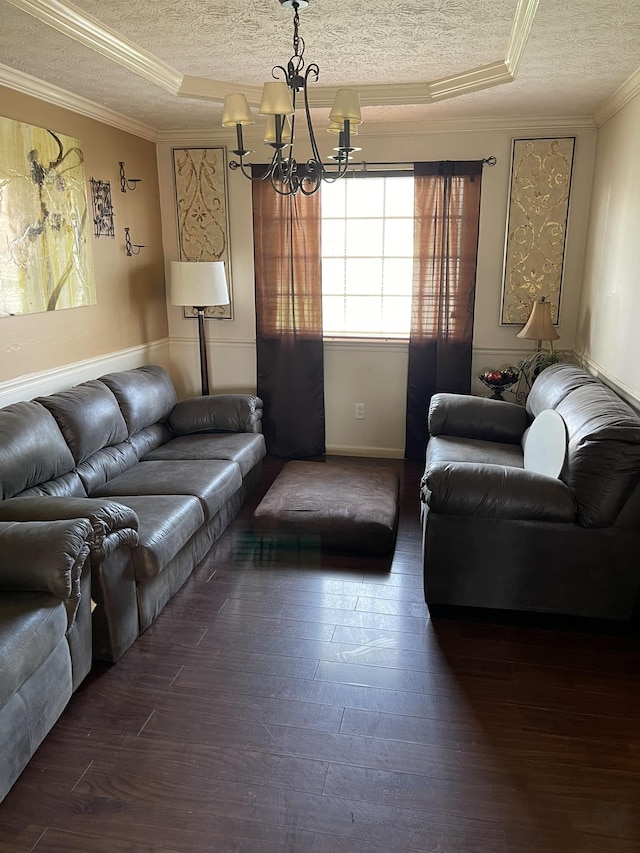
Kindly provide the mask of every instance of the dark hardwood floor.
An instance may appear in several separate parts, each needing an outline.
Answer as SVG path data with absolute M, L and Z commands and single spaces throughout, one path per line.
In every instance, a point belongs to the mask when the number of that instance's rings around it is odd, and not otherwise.
M 637 853 L 640 849 L 640 687 L 637 636 L 599 626 L 562 625 L 467 614 L 430 619 L 423 600 L 418 497 L 419 466 L 409 463 L 360 460 L 361 464 L 396 465 L 403 478 L 403 507 L 394 561 L 358 556 L 320 555 L 311 542 L 280 550 L 262 548 L 250 532 L 250 514 L 282 464 L 268 459 L 261 488 L 159 618 L 117 665 L 95 667 L 0 808 L 1 853 L 149 853 L 270 853 L 277 850 L 298 853 L 556 853 Z

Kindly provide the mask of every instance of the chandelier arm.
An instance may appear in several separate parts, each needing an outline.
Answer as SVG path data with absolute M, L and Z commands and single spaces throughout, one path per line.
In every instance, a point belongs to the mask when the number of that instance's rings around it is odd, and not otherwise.
M 314 193 L 318 191 L 322 181 L 322 173 L 315 168 L 312 173 L 306 175 L 301 179 L 299 188 L 302 193 L 307 196 L 313 195 Z M 305 189 L 305 181 L 311 184 L 310 189 Z M 308 161 L 307 168 L 309 168 L 309 164 L 313 161 Z
M 277 184 L 275 173 L 272 173 L 270 182 L 272 187 L 276 193 L 282 196 L 296 196 L 300 183 L 297 175 L 293 175 L 291 179 L 286 181 L 280 180 Z M 281 186 L 285 188 L 281 190 Z
M 348 151 L 345 152 L 345 159 L 338 161 L 337 169 L 335 172 L 329 171 L 322 161 L 314 131 L 311 118 L 307 87 L 308 78 L 311 74 L 315 74 L 315 80 L 317 80 L 319 75 L 319 69 L 317 65 L 312 64 L 307 67 L 307 72 L 305 76 L 304 103 L 306 117 L 313 157 L 307 164 L 308 169 L 313 162 L 317 163 L 317 171 L 319 176 L 316 179 L 316 185 L 312 192 L 316 192 L 322 180 L 329 183 L 333 183 L 345 175 L 348 167 Z M 312 194 L 307 191 L 307 195 Z
M 260 182 L 268 179 L 272 176 L 275 166 L 276 155 L 274 155 L 271 162 L 267 167 L 263 175 L 255 177 L 250 171 L 247 171 L 246 167 L 251 164 L 245 164 L 241 156 L 240 161 L 233 160 L 229 162 L 229 168 L 233 171 L 240 169 L 240 170 L 244 176 L 253 182 Z
M 288 71 L 284 66 L 280 65 L 275 65 L 272 69 L 272 77 L 277 80 L 281 79 L 277 73 L 279 70 L 284 76 L 285 81 L 288 83 L 289 76 Z
M 307 67 L 307 69 L 304 80 L 304 87 L 303 91 L 304 97 L 304 106 L 313 159 L 318 165 L 321 177 L 320 180 L 327 173 L 322 163 L 312 122 L 308 96 L 308 83 L 310 75 L 314 73 L 316 82 L 319 75 L 319 67 L 314 62 Z M 312 161 L 308 160 L 307 168 Z

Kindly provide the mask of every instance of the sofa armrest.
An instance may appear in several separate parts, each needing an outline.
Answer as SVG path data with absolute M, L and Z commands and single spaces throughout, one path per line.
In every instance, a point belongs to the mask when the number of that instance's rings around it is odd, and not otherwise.
M 80 518 L 88 519 L 92 528 L 91 553 L 104 558 L 121 545 L 134 546 L 138 543 L 138 518 L 135 512 L 125 505 L 112 501 L 100 499 L 75 497 L 29 496 L 13 498 L 0 502 L 0 521 L 38 521 L 42 522 Z
M 421 487 L 422 499 L 433 512 L 467 517 L 472 516 L 492 518 L 576 523 L 576 506 L 571 491 L 563 481 L 523 469 L 499 465 L 461 462 L 436 464 L 424 475 Z
M 429 435 L 443 435 L 515 444 L 519 444 L 524 432 L 531 423 L 525 408 L 509 402 L 474 396 L 444 393 L 439 393 L 432 396 L 428 417 Z
M 0 589 L 16 591 L 42 591 L 50 593 L 66 603 L 73 599 L 80 599 L 80 578 L 89 554 L 93 530 L 87 518 L 56 521 L 36 522 L 0 522 Z
M 168 424 L 172 432 L 176 435 L 215 431 L 261 433 L 261 424 L 263 404 L 259 397 L 247 394 L 219 394 L 191 398 L 176 404 L 169 417 Z

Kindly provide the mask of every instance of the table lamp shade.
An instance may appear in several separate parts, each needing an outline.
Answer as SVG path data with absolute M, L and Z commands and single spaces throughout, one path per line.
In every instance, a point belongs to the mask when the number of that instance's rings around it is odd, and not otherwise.
M 559 336 L 553 324 L 551 313 L 551 303 L 546 301 L 543 296 L 540 301 L 533 302 L 531 313 L 525 326 L 517 335 L 517 337 L 530 340 L 547 341 L 557 340 Z
M 171 261 L 171 303 L 175 305 L 200 307 L 230 304 L 229 299 L 224 262 L 187 262 Z

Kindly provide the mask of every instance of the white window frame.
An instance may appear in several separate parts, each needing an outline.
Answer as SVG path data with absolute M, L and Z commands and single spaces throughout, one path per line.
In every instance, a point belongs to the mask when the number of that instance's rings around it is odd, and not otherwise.
M 362 292 L 350 296 L 384 299 L 384 271 L 385 259 L 391 261 L 400 259 L 410 261 L 412 274 L 414 253 L 412 244 L 411 254 L 399 255 L 384 252 L 384 235 L 381 253 L 363 255 L 349 254 L 347 246 L 347 222 L 351 219 L 366 221 L 367 216 L 348 217 L 345 203 L 344 253 L 335 251 L 335 247 L 328 247 L 324 238 L 322 242 L 323 277 L 323 307 L 326 299 L 336 297 L 335 292 L 328 293 L 325 261 L 344 261 L 344 285 L 345 313 L 347 309 L 346 300 L 350 298 L 349 285 L 347 279 L 347 260 L 372 260 L 379 259 L 382 263 L 382 292 L 377 290 L 369 294 Z M 396 331 L 380 328 L 374 331 L 366 331 L 361 329 L 341 330 L 324 328 L 323 339 L 330 341 L 346 341 L 351 340 L 399 342 L 408 341 L 411 304 L 411 281 L 407 281 L 408 292 L 401 296 L 407 303 L 407 319 L 406 330 Z M 347 181 L 351 187 L 364 180 L 381 178 L 413 181 L 413 169 L 399 168 L 394 170 L 374 171 L 349 175 L 340 182 Z M 382 214 L 369 217 L 377 222 L 381 220 L 384 234 L 384 222 L 391 220 L 405 219 L 413 240 L 414 219 L 413 196 L 411 192 L 410 215 L 386 215 L 384 208 Z M 342 217 L 325 215 L 323 206 L 322 218 L 324 231 L 326 221 L 340 221 Z M 399 295 L 388 293 L 387 299 L 397 299 Z

